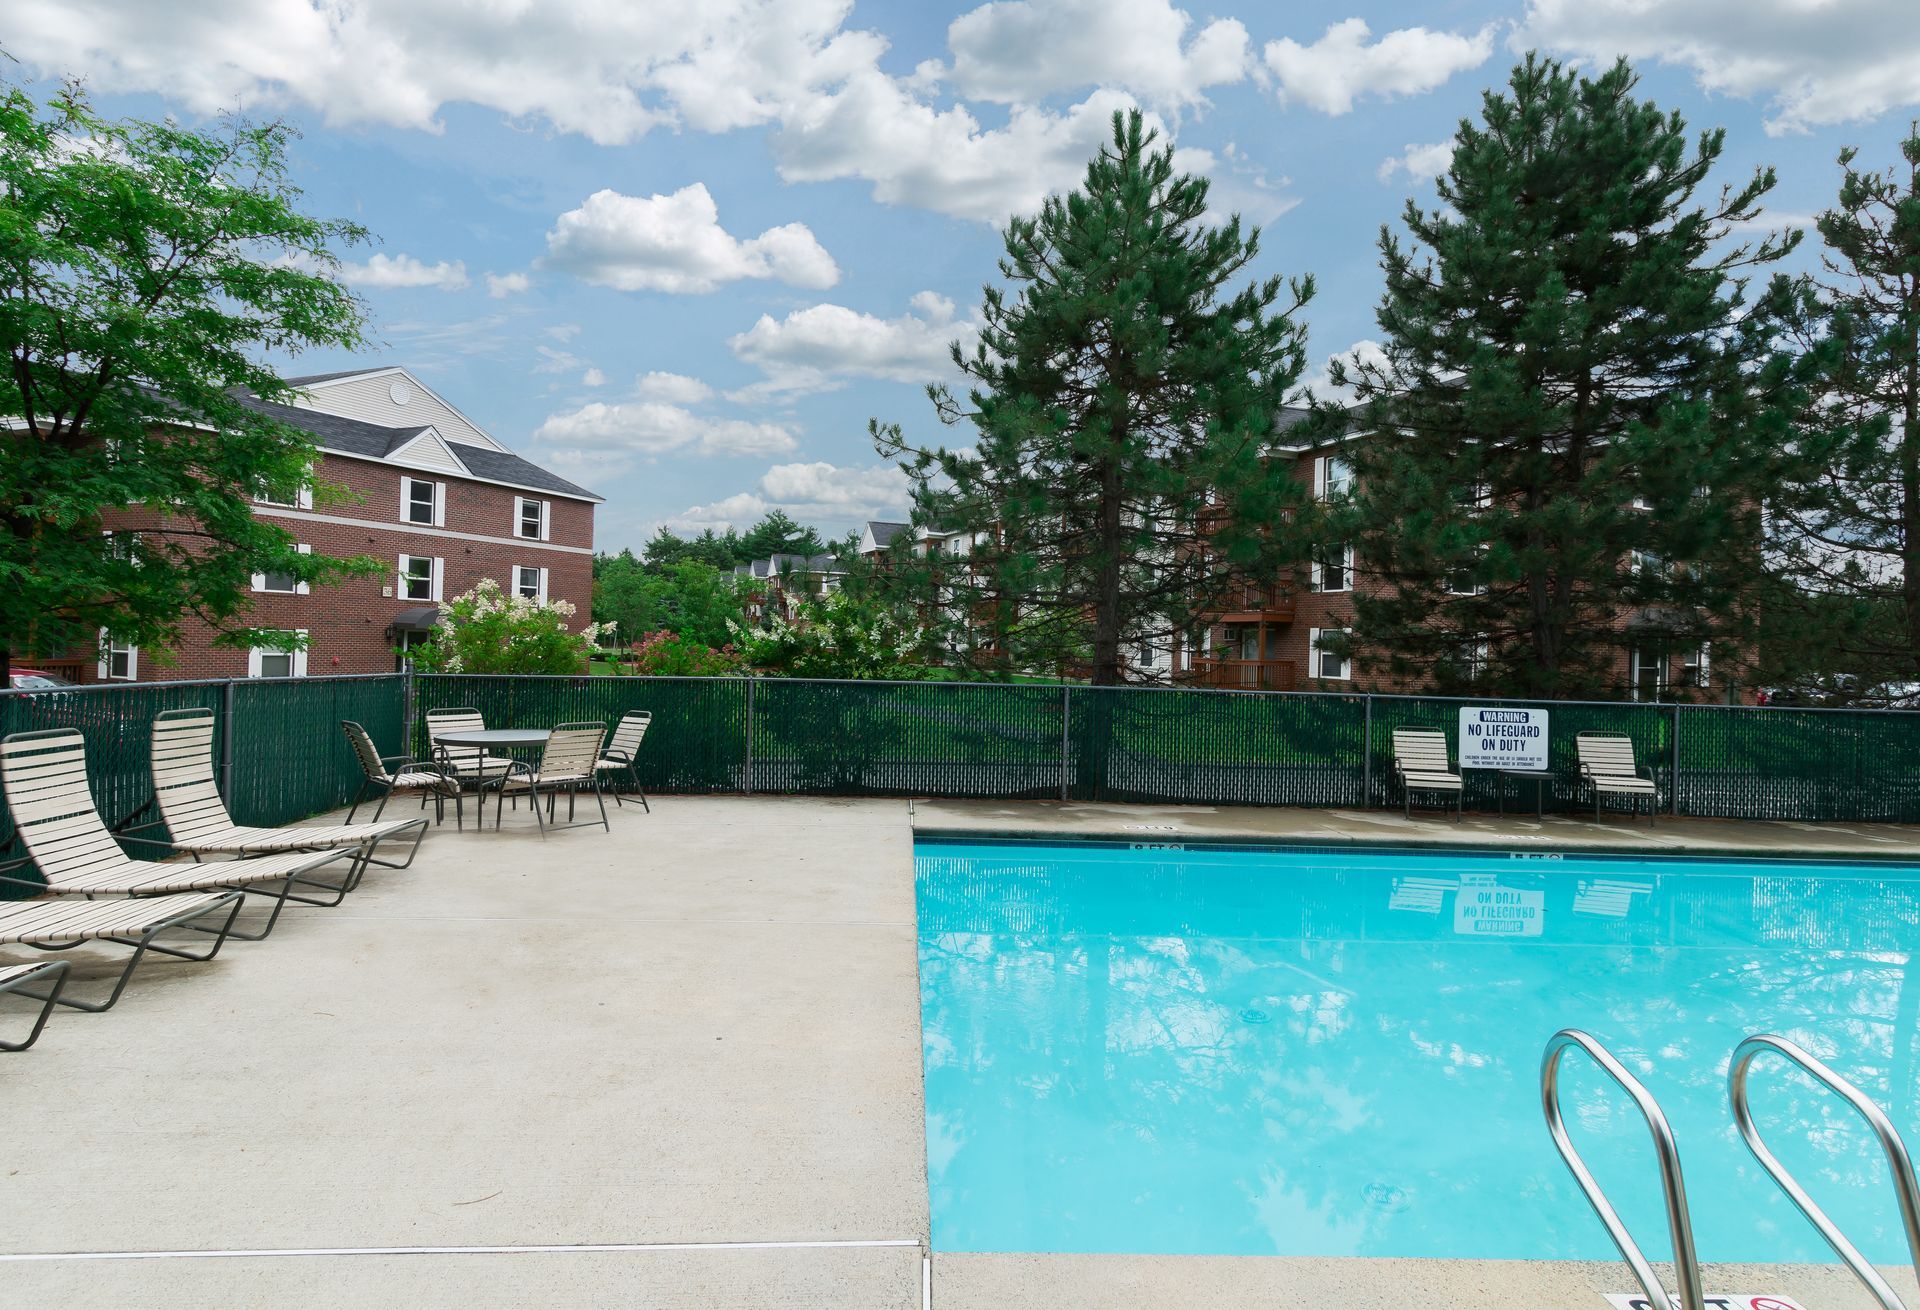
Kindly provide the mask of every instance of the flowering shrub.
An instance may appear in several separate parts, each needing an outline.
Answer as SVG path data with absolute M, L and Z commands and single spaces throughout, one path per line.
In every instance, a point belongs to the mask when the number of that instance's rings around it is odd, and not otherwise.
M 647 635 L 633 645 L 629 656 L 634 672 L 641 675 L 668 676 L 720 676 L 740 672 L 744 664 L 731 645 L 716 649 L 669 630 L 662 629 Z
M 757 629 L 731 625 L 743 658 L 756 671 L 782 676 L 840 679 L 912 679 L 926 676 L 927 671 L 915 658 L 921 634 L 879 603 L 836 590 L 805 602 L 794 622 L 774 612 Z
M 588 625 L 581 633 L 570 632 L 567 625 L 577 608 L 564 600 L 542 602 L 506 593 L 497 581 L 484 578 L 471 590 L 447 602 L 436 625 L 434 640 L 402 652 L 422 672 L 577 675 L 586 671 L 588 657 L 599 637 L 614 627 L 612 623 Z

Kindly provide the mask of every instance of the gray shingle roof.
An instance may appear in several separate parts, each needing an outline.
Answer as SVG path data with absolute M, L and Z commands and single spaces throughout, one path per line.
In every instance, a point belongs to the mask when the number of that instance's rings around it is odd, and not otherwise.
M 905 523 L 882 521 L 868 521 L 867 527 L 874 540 L 877 547 L 885 548 L 902 533 L 908 531 L 910 525 Z
M 388 427 L 301 407 L 289 406 L 242 396 L 242 404 L 313 434 L 327 450 L 381 460 L 426 429 L 419 426 L 403 428 Z M 598 501 L 599 496 L 513 453 L 458 443 L 449 444 L 474 477 L 478 479 Z

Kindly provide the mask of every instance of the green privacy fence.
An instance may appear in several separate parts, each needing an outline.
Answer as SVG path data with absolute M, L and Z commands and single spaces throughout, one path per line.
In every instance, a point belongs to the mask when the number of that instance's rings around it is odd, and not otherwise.
M 1455 740 L 1462 705 L 1524 702 L 1468 702 L 1432 697 L 952 683 L 902 683 L 726 678 L 527 677 L 396 674 L 287 680 L 187 682 L 0 693 L 0 733 L 73 726 L 86 736 L 96 799 L 110 825 L 136 833 L 153 823 L 148 755 L 152 719 L 168 708 L 208 707 L 217 717 L 223 787 L 238 822 L 275 825 L 339 806 L 356 792 L 360 776 L 338 725 L 351 718 L 368 728 L 383 753 L 427 754 L 424 713 L 435 708 L 475 707 L 493 727 L 544 727 L 581 720 L 611 724 L 630 709 L 655 715 L 638 771 L 647 790 L 1344 807 L 1398 805 L 1390 748 L 1395 727 L 1437 728 Z M 1578 782 L 1574 742 L 1581 731 L 1625 733 L 1659 785 L 1662 811 L 1684 815 L 1756 819 L 1920 822 L 1920 713 L 1685 705 L 1550 702 L 1550 770 L 1540 800 L 1550 812 L 1590 806 Z M 1533 804 L 1533 791 L 1488 771 L 1468 770 L 1468 808 Z M 20 855 L 0 803 L 0 861 Z
M 578 718 L 612 722 L 632 708 L 656 714 L 640 772 L 649 790 L 1357 807 L 1399 804 L 1392 768 L 1392 730 L 1431 727 L 1457 739 L 1460 708 L 1467 705 L 1544 708 L 1550 720 L 1549 771 L 1538 800 L 1550 813 L 1592 805 L 1578 781 L 1576 738 L 1580 732 L 1625 733 L 1660 788 L 1662 811 L 1699 817 L 1920 822 L 1920 713 L 1630 703 L 1465 701 L 1438 697 L 950 683 L 838 682 L 790 679 L 525 678 L 437 675 L 417 678 L 419 708 L 472 706 L 496 726 L 546 726 Z M 1466 805 L 1478 809 L 1534 805 L 1534 789 L 1491 771 L 1467 770 Z

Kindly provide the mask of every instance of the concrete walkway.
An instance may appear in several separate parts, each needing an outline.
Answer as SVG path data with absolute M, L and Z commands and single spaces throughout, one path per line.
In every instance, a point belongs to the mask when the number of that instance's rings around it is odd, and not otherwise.
M 613 833 L 578 828 L 541 843 L 521 813 L 501 834 L 435 830 L 413 870 L 376 871 L 341 909 L 294 911 L 267 943 L 235 945 L 211 966 L 153 963 L 108 1015 L 59 1014 L 34 1052 L 0 1059 L 7 1224 L 0 1234 L 0 1280 L 9 1304 L 204 1306 L 920 1306 L 928 1220 L 911 843 L 913 830 L 1099 835 L 1154 841 L 1230 836 L 1290 841 L 1436 841 L 1622 849 L 1920 856 L 1916 830 L 1663 822 L 1656 829 L 1565 820 L 1447 821 L 1362 812 L 929 802 L 882 801 L 664 797 L 651 814 L 616 811 Z M 942 1310 L 1215 1306 L 1603 1307 L 1600 1292 L 1629 1290 L 1622 1266 L 1525 1262 L 933 1254 L 933 1300 Z M 1712 1288 L 1796 1294 L 1813 1310 L 1868 1305 L 1833 1267 L 1714 1270 Z M 258 1252 L 194 1258 L 12 1260 L 8 1254 Z
M 376 870 L 342 908 L 292 912 L 266 943 L 233 945 L 210 965 L 151 963 L 107 1015 L 58 1014 L 35 1050 L 0 1061 L 6 1213 L 0 1248 L 12 1253 L 572 1244 L 894 1241 L 906 1245 L 477 1255 L 311 1256 L 0 1264 L 6 1304 L 526 1306 L 541 1305 L 918 1307 L 928 1222 L 910 838 L 902 803 L 672 798 L 615 814 L 614 833 L 579 828 L 540 842 L 521 810 L 501 833 L 436 829 L 412 870 Z

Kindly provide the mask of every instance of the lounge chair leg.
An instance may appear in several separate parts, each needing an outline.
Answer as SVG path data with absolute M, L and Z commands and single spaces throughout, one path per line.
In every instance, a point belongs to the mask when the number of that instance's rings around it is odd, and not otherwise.
M 62 994 L 58 1001 L 59 1005 L 92 1013 L 105 1012 L 117 1002 L 141 959 L 148 951 L 194 962 L 211 961 L 227 939 L 245 898 L 241 891 L 234 890 L 203 909 L 169 919 L 150 928 L 137 939 L 107 936 L 99 939 L 133 947 L 133 954 L 107 998 L 99 1002 L 84 1001 Z M 215 934 L 215 941 L 207 951 L 199 953 L 156 945 L 154 939 L 161 931 L 178 926 L 187 926 Z M 196 920 L 220 911 L 223 906 L 228 908 L 223 926 L 217 930 L 199 928 Z
M 650 813 L 650 803 L 637 774 L 637 770 L 630 759 L 628 766 L 628 770 L 633 786 L 641 801 L 646 812 Z
M 379 822 L 386 804 L 391 798 L 395 790 L 389 786 L 384 791 L 372 818 L 372 822 Z
M 610 824 L 604 802 L 604 796 L 596 774 L 594 789 L 602 818 L 603 828 L 610 832 Z
M 357 812 L 358 807 L 364 800 L 369 783 L 363 778 L 356 792 L 347 817 L 347 822 L 351 825 Z
M 53 980 L 52 989 L 43 996 L 29 991 L 23 986 L 17 985 L 6 990 L 43 1003 L 27 1037 L 18 1042 L 0 1041 L 0 1051 L 23 1051 L 34 1045 L 44 1028 L 57 1002 L 71 967 L 68 961 L 51 962 L 29 977 L 51 976 Z

